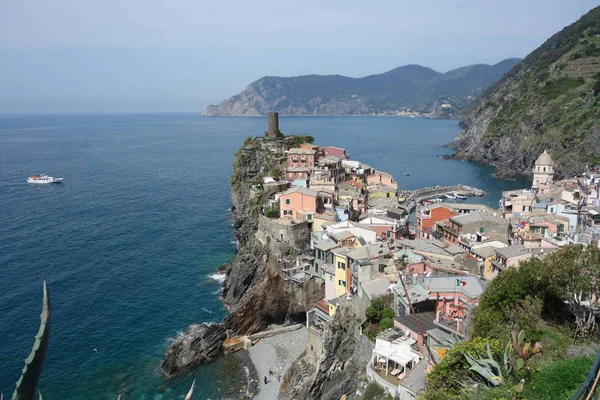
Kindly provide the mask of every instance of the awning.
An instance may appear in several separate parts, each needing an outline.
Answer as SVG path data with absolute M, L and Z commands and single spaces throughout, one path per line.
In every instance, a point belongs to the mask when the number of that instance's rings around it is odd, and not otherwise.
M 505 201 L 504 204 L 504 206 L 511 206 L 512 204 L 512 202 L 510 201 Z
M 386 358 L 393 361 L 398 364 L 405 366 L 412 361 L 418 362 L 420 358 L 417 354 L 412 352 L 408 347 L 406 352 L 392 351 L 387 350 L 379 348 L 375 348 L 374 351 L 376 355 Z

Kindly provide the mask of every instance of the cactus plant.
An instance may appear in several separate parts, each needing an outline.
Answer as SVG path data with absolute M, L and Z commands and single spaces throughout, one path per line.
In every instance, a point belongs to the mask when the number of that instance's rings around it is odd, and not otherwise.
M 40 317 L 41 321 L 39 330 L 35 338 L 35 341 L 31 352 L 25 361 L 25 366 L 19 379 L 16 384 L 16 388 L 12 396 L 12 400 L 33 400 L 35 396 L 37 386 L 42 370 L 49 339 L 50 327 L 50 303 L 47 284 L 44 278 L 43 285 L 43 309 Z M 40 393 L 39 398 L 42 398 Z
M 533 343 L 531 342 L 526 342 L 526 338 L 525 331 L 520 331 L 518 334 L 515 330 L 511 332 L 512 342 L 512 347 L 514 350 L 516 358 L 513 363 L 514 371 L 519 371 L 523 370 L 526 375 L 530 375 L 529 359 L 542 351 L 542 346 L 540 342 Z M 508 344 L 511 344 L 510 340 Z
M 500 365 L 494 360 L 489 343 L 488 341 L 487 346 L 487 352 L 488 358 L 482 358 L 476 359 L 469 353 L 464 354 L 466 359 L 471 366 L 469 370 L 476 372 L 485 379 L 486 379 L 489 384 L 493 386 L 497 386 L 503 384 L 504 382 Z

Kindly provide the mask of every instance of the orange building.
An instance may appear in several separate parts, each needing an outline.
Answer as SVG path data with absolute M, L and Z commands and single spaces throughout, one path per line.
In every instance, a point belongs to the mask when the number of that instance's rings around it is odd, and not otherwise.
M 435 224 L 436 222 L 445 220 L 458 215 L 442 204 L 433 204 L 417 211 L 416 216 L 417 236 L 421 238 L 431 239 L 435 238 L 432 234 L 436 231 Z

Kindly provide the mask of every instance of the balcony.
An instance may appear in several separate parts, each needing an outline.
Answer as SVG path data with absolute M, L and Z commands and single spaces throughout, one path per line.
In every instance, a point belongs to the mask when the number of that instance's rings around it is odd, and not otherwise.
M 462 337 L 465 337 L 464 319 L 459 319 L 447 314 L 442 314 L 439 321 L 432 321 L 435 325 L 439 326 L 447 331 L 450 331 Z

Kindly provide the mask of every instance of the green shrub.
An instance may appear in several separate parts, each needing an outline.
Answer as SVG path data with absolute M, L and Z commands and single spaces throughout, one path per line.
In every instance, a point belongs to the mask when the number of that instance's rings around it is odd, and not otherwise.
M 393 318 L 391 318 L 385 317 L 387 318 L 382 318 L 380 322 L 379 323 L 379 330 L 380 332 L 393 327 L 394 326 L 394 322 Z
M 370 382 L 365 388 L 364 393 L 361 398 L 363 400 L 382 400 L 393 399 L 389 394 L 388 395 L 382 387 L 375 382 Z
M 280 211 L 278 208 L 272 207 L 274 208 L 269 208 L 265 210 L 265 216 L 269 218 L 279 218 L 280 216 Z
M 297 136 L 293 136 L 289 143 L 292 147 L 296 147 L 301 145 L 302 144 L 307 143 L 311 144 L 314 143 L 314 137 L 309 135 L 295 135 Z
M 465 382 L 469 378 L 476 378 L 476 373 L 469 371 L 470 366 L 465 357 L 467 352 L 476 357 L 487 357 L 487 347 L 488 339 L 477 337 L 468 342 L 459 342 L 449 351 L 444 359 L 438 364 L 433 369 L 427 376 L 428 391 L 426 397 L 428 400 L 449 399 L 460 399 L 463 387 L 461 383 Z M 497 360 L 502 360 L 506 343 L 504 343 L 497 339 L 489 339 L 489 342 L 493 357 Z
M 395 313 L 392 307 L 387 307 L 383 309 L 381 313 L 383 319 L 384 318 L 392 318 L 392 320 L 395 316 Z

